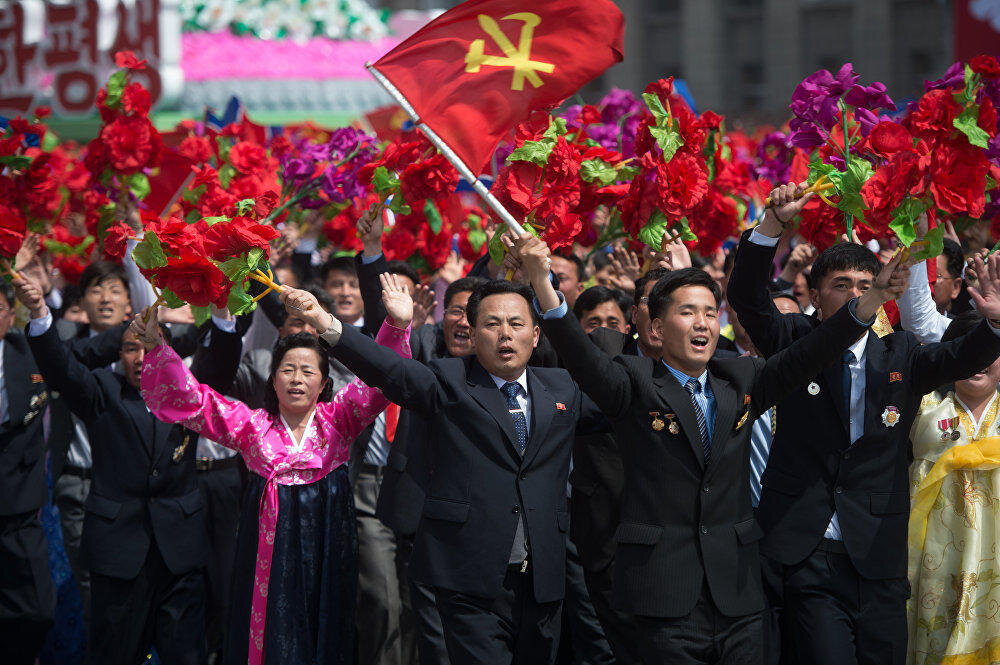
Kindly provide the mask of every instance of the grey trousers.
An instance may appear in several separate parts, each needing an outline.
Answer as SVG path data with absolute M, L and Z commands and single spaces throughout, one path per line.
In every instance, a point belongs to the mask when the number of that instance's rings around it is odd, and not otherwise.
M 53 492 L 55 504 L 59 512 L 64 548 L 80 594 L 85 624 L 89 626 L 90 608 L 90 576 L 89 571 L 81 567 L 80 554 L 84 515 L 84 505 L 90 490 L 91 480 L 64 472 L 56 481 Z
M 397 542 L 396 534 L 374 515 L 382 477 L 381 471 L 365 465 L 359 472 L 354 489 L 358 528 L 359 570 L 358 604 L 357 608 L 358 662 L 363 665 L 409 665 L 415 661 L 415 628 L 405 563 L 408 554 L 403 543 Z

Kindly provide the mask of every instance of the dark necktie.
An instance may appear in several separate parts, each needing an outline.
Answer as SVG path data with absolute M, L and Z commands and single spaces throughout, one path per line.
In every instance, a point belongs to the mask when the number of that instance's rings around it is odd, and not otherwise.
M 853 352 L 849 350 L 842 355 L 842 386 L 844 398 L 844 403 L 846 407 L 845 413 L 849 423 L 851 412 L 851 392 L 852 378 L 850 365 L 854 360 L 855 357 Z
M 695 414 L 697 419 L 699 432 L 701 439 L 704 455 L 705 465 L 709 463 L 711 451 L 711 443 L 708 436 L 706 417 L 695 395 L 703 390 L 701 384 L 697 379 L 693 379 L 688 380 L 685 386 L 690 395 Z
M 525 451 L 527 443 L 527 423 L 525 415 L 523 411 L 517 402 L 516 398 L 520 392 L 521 388 L 520 384 L 513 382 L 507 382 L 501 387 L 501 391 L 506 399 L 509 410 L 515 426 L 518 451 L 523 455 Z

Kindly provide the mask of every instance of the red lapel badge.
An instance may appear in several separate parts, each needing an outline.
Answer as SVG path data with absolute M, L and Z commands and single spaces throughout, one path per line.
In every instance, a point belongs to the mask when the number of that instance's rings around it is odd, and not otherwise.
M 565 411 L 566 410 L 566 406 L 562 403 L 560 402 L 556 402 L 555 405 L 557 410 L 561 411 Z
M 43 383 L 43 379 L 42 375 L 37 373 L 34 373 L 30 375 L 30 379 L 32 383 Z
M 746 394 L 744 397 L 744 406 L 750 405 L 751 401 L 751 399 L 750 395 Z
M 902 376 L 901 372 L 891 372 L 889 378 L 890 382 L 898 382 L 902 381 Z

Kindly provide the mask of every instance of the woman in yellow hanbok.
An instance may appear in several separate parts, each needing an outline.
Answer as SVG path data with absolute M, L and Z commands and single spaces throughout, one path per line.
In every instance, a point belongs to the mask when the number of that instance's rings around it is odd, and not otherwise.
M 909 526 L 909 579 L 912 591 L 908 607 L 909 629 L 907 665 L 987 665 L 1000 662 L 1000 506 L 1000 428 L 998 387 L 1000 360 L 970 378 L 956 383 L 953 392 L 926 394 L 910 434 L 914 457 L 910 472 L 912 504 Z M 944 334 L 942 342 L 963 335 L 983 320 L 979 313 L 969 312 L 957 316 Z

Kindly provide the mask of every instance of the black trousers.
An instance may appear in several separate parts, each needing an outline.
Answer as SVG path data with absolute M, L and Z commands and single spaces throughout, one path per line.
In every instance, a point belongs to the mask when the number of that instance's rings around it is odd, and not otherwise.
M 228 618 L 242 487 L 242 459 L 238 456 L 223 462 L 220 467 L 197 472 L 197 479 L 205 504 L 205 519 L 209 542 L 209 549 L 206 570 L 206 637 L 208 653 L 213 653 L 222 649 Z
M 155 647 L 163 665 L 203 665 L 206 660 L 205 625 L 205 573 L 200 569 L 176 576 L 170 572 L 154 543 L 150 548 L 145 562 L 136 578 L 124 580 L 93 573 L 91 577 L 92 604 L 90 637 L 87 656 L 87 665 L 133 665 L 143 662 L 151 646 Z
M 445 641 L 444 632 L 436 600 L 436 591 L 434 587 L 411 581 L 411 601 L 416 624 L 415 635 L 418 659 L 419 665 L 450 665 Z
M 907 627 L 906 604 L 910 591 L 907 579 L 869 580 L 858 575 L 841 542 L 824 540 L 808 558 L 794 566 L 786 566 L 784 570 L 784 610 L 782 614 L 783 629 L 787 634 L 794 652 L 791 662 L 812 663 L 819 665 L 902 665 L 906 659 Z
M 762 639 L 763 629 L 762 612 L 738 617 L 729 617 L 720 613 L 711 597 L 707 585 L 703 584 L 701 595 L 691 612 L 684 617 L 672 618 L 636 617 L 636 623 L 641 661 L 646 665 L 759 665 L 763 658 Z
M 613 586 L 614 562 L 601 571 L 591 571 L 584 569 L 584 576 L 594 610 L 612 650 L 616 665 L 640 665 L 635 621 L 632 615 L 613 609 Z
M 493 601 L 439 588 L 435 592 L 450 661 L 454 665 L 545 665 L 554 662 L 560 634 L 562 602 L 537 603 L 534 598 L 531 572 L 522 573 L 515 567 L 509 567 L 504 580 L 501 595 Z
M 615 665 L 616 660 L 592 602 L 577 548 L 571 540 L 567 540 L 566 577 L 566 593 L 563 605 L 561 638 L 558 652 L 557 665 Z
M 33 665 L 53 622 L 56 598 L 55 589 L 48 566 L 47 541 L 36 510 L 28 513 L 0 517 L 0 650 L 2 663 Z

